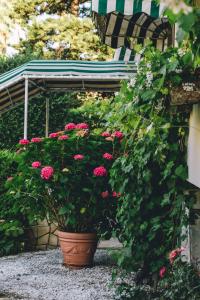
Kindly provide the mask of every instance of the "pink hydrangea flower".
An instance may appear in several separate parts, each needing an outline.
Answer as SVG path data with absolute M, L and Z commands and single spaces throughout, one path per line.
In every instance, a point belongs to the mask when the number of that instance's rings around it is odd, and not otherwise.
M 59 133 L 55 132 L 57 133 L 51 133 L 49 136 L 49 138 L 57 138 L 59 135 Z
M 112 135 L 108 132 L 104 132 L 100 134 L 102 135 L 100 136 L 105 137 L 110 137 Z
M 74 155 L 74 160 L 83 160 L 84 159 L 84 155 L 78 154 L 76 155 Z
M 39 168 L 41 165 L 42 164 L 38 161 L 36 161 L 32 163 L 32 167 L 35 168 Z
M 31 142 L 27 139 L 21 139 L 19 142 L 20 145 L 27 145 Z
M 184 248 L 178 248 L 176 249 L 171 251 L 169 255 L 169 259 L 171 264 L 173 264 L 173 263 L 177 256 L 181 254 L 181 252 L 185 250 Z
M 59 136 L 58 140 L 65 140 L 69 139 L 69 136 L 67 135 L 62 135 L 60 136 Z
M 88 124 L 84 123 L 80 123 L 76 125 L 76 129 L 88 129 L 89 128 Z
M 105 167 L 104 166 L 100 166 L 98 167 L 93 170 L 93 172 L 94 176 L 98 177 L 102 177 L 107 176 L 107 171 Z
M 42 142 L 42 138 L 36 137 L 34 138 L 32 138 L 31 141 L 33 143 L 38 143 Z
M 53 175 L 54 174 L 54 170 L 51 166 L 47 166 L 43 168 L 42 167 L 41 174 L 41 178 L 45 180 L 49 180 Z
M 108 160 L 113 160 L 113 156 L 109 153 L 104 153 L 103 155 L 103 159 L 104 158 Z
M 114 137 L 119 138 L 117 139 L 122 139 L 124 136 L 124 134 L 120 131 L 116 131 L 111 135 Z
M 119 198 L 121 195 L 121 193 L 117 193 L 116 191 L 113 191 L 112 196 L 116 198 Z
M 165 266 L 163 266 L 160 270 L 159 272 L 160 278 L 163 278 L 167 270 Z
M 70 131 L 76 129 L 76 124 L 74 123 L 68 123 L 67 125 L 66 123 L 65 130 Z
M 109 192 L 107 191 L 105 191 L 101 193 L 102 198 L 104 198 L 104 199 L 109 197 Z

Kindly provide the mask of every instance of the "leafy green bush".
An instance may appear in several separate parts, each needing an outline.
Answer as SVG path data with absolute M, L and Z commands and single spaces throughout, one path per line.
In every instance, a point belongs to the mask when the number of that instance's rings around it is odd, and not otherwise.
M 13 203 L 14 199 L 10 197 L 10 201 L 5 195 L 7 191 L 6 186 L 6 182 L 12 180 L 12 176 L 16 173 L 17 165 L 15 161 L 16 155 L 15 153 L 7 150 L 3 150 L 5 151 L 0 151 L 0 183 L 1 181 L 0 188 L 0 255 L 15 253 L 19 252 L 22 248 L 22 243 L 24 231 L 23 228 L 23 220 L 19 212 L 19 207 Z

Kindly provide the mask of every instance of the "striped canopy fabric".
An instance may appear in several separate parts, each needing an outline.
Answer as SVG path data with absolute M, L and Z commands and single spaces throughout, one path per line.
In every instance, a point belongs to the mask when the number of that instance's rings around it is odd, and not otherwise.
M 115 54 L 113 60 L 116 61 L 123 61 L 127 62 L 131 61 L 135 61 L 135 63 L 138 63 L 140 61 L 141 57 L 141 55 L 134 50 L 130 50 L 130 49 L 123 47 L 121 47 L 115 50 Z
M 4 112 L 16 106 L 24 101 L 25 85 L 25 79 L 28 78 L 29 84 L 29 98 L 44 90 L 87 91 L 85 90 L 112 92 L 119 90 L 121 80 L 127 79 L 131 76 L 133 76 L 136 71 L 135 63 L 131 62 L 127 63 L 123 61 L 100 62 L 84 61 L 40 60 L 30 62 L 3 74 L 0 77 L 0 113 Z
M 172 30 L 167 18 L 163 17 L 162 14 L 164 10 L 164 4 L 157 5 L 156 0 L 92 0 L 92 9 L 95 22 L 103 42 L 113 48 L 125 47 L 129 48 L 133 48 L 135 44 L 143 44 L 147 38 L 151 40 L 155 46 L 161 50 L 165 49 L 166 43 L 169 43 L 168 39 L 171 35 Z

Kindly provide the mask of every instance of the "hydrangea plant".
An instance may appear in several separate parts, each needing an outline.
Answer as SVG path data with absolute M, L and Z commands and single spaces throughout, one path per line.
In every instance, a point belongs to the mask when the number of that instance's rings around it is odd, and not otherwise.
M 120 154 L 121 142 L 123 138 L 123 134 L 119 131 L 112 133 L 104 132 L 96 134 L 90 131 L 89 126 L 85 123 L 76 124 L 70 123 L 65 126 L 65 130 L 62 132 L 51 133 L 48 138 L 41 138 L 35 137 L 31 141 L 23 139 L 19 141 L 18 150 L 18 162 L 19 164 L 17 174 L 12 180 L 8 182 L 10 190 L 15 197 L 16 193 L 26 195 L 27 199 L 26 206 L 31 205 L 31 209 L 36 209 L 35 213 L 42 216 L 46 214 L 52 221 L 57 222 L 60 230 L 71 232 L 92 232 L 109 233 L 114 224 L 115 214 L 120 195 L 117 191 L 113 191 L 109 183 L 109 178 L 110 170 L 114 161 Z

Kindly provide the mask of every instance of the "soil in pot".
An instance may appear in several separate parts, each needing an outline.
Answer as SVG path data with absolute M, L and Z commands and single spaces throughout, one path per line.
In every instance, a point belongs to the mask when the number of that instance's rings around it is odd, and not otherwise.
M 97 247 L 97 235 L 94 233 L 70 233 L 66 232 L 58 231 L 58 235 L 61 249 L 63 254 L 64 264 L 65 266 L 76 269 L 79 269 L 87 267 L 92 267 L 93 265 L 94 255 L 96 251 Z

